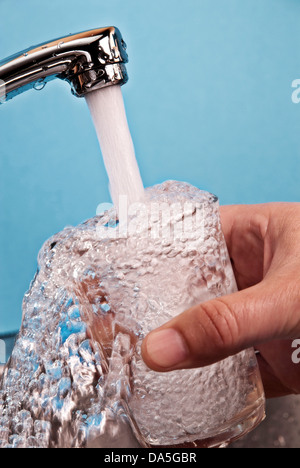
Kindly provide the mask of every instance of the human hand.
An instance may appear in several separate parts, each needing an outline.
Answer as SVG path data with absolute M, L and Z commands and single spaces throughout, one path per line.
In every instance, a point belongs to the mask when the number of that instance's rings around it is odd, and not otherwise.
M 163 372 L 185 368 L 204 367 L 253 346 L 259 351 L 258 360 L 267 397 L 275 397 L 300 392 L 300 365 L 292 362 L 292 341 L 300 336 L 300 203 L 270 203 L 270 204 L 246 206 L 241 205 L 221 207 L 222 226 L 237 281 L 239 292 L 198 305 L 184 312 L 147 336 L 142 344 L 142 355 L 147 365 L 156 371 Z

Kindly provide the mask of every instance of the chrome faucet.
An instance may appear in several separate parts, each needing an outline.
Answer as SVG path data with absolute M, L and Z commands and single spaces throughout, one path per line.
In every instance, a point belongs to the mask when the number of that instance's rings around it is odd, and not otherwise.
M 60 38 L 25 50 L 0 62 L 0 103 L 12 98 L 18 94 L 32 88 L 41 89 L 49 81 L 56 78 L 68 81 L 71 85 L 73 94 L 81 97 L 94 90 L 116 84 L 122 85 L 129 81 L 125 65 L 128 61 L 126 50 L 126 45 L 118 29 L 114 27 L 105 27 L 107 28 L 96 29 Z

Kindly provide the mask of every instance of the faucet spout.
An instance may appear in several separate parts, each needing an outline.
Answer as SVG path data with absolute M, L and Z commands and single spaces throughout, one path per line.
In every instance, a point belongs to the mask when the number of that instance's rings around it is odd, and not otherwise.
M 125 65 L 128 61 L 126 50 L 126 45 L 119 30 L 114 27 L 99 28 L 64 37 L 30 48 L 0 62 L 0 99 L 0 104 L 27 90 L 36 87 L 42 87 L 47 81 L 57 78 L 70 82 L 74 96 L 81 97 L 94 90 L 116 84 L 122 85 L 129 81 Z

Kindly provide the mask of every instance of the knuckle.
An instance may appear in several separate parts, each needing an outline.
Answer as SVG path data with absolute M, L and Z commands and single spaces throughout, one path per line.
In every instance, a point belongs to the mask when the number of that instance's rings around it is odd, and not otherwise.
M 201 319 L 205 330 L 211 343 L 218 349 L 222 350 L 226 349 L 229 351 L 234 349 L 237 347 L 239 335 L 239 328 L 236 316 L 229 304 L 220 298 L 219 298 L 201 305 L 203 315 Z
M 297 276 L 295 273 L 292 281 L 286 281 L 282 287 L 282 291 L 280 299 L 285 306 L 286 311 L 284 323 L 284 330 L 290 333 L 300 329 L 300 313 L 299 315 L 300 307 L 300 280 Z

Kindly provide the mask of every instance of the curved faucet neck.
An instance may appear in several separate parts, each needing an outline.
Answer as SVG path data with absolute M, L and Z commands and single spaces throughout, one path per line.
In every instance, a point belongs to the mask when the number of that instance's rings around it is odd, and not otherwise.
M 126 50 L 126 45 L 119 30 L 113 26 L 108 28 L 95 29 L 64 37 L 30 48 L 0 62 L 0 103 L 11 98 L 29 89 L 40 86 L 53 79 L 58 78 L 68 81 L 71 85 L 73 94 L 80 97 L 96 89 L 117 84 L 121 85 L 129 81 L 125 65 L 128 61 Z

